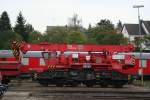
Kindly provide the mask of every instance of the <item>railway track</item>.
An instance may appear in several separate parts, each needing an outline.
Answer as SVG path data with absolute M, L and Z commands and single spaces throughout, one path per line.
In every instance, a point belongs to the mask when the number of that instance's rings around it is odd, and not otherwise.
M 129 93 L 125 92 L 88 92 L 90 93 L 86 92 L 87 93 L 83 92 L 79 92 L 79 91 L 74 92 L 68 91 L 64 92 L 63 90 L 63 92 L 57 91 L 53 92 L 49 91 L 43 91 L 39 92 L 26 92 L 22 93 L 16 92 L 17 93 L 13 92 L 10 92 L 3 97 L 2 100 L 11 100 L 9 99 L 14 100 L 71 100 L 69 99 L 74 100 L 150 100 L 150 93 L 138 93 L 140 92 L 133 93 L 127 92 Z
M 82 98 L 87 100 L 92 99 L 92 100 L 99 99 L 109 99 L 113 100 L 112 99 L 116 100 L 117 98 L 117 100 L 124 99 L 122 100 L 126 99 L 130 99 L 141 100 L 147 99 L 148 100 L 150 99 L 150 94 L 146 94 L 146 96 L 142 96 L 144 95 L 140 93 L 141 94 L 137 93 L 128 93 L 124 92 L 126 93 L 114 92 L 116 93 L 112 92 L 94 92 L 96 93 L 90 92 L 92 93 L 78 92 L 79 91 L 71 93 L 69 92 L 61 93 L 55 92 L 57 93 L 47 93 L 49 92 L 44 93 L 40 93 L 40 95 L 36 93 L 35 95 L 34 93 L 30 95 L 37 97 L 48 97 L 46 98 L 51 97 L 65 97 L 66 95 L 72 98 L 76 98 L 77 99 L 81 98 L 82 100 Z
M 112 87 L 106 88 L 100 88 L 97 86 L 92 88 L 88 88 L 84 86 L 74 87 L 57 87 L 53 86 L 43 87 L 36 83 L 32 82 L 28 81 L 30 82 L 23 82 L 19 83 L 20 85 L 16 82 L 11 83 L 7 93 L 3 96 L 1 100 L 39 100 L 150 100 L 150 89 L 131 85 L 127 85 L 123 88 L 110 88 Z

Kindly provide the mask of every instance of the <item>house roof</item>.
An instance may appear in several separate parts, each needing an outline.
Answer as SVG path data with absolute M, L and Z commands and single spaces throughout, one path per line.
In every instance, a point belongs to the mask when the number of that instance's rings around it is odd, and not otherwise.
M 127 30 L 129 35 L 139 35 L 139 24 L 124 24 L 124 27 L 126 27 L 126 31 Z M 146 34 L 142 27 L 141 28 L 141 34 L 144 35 Z
M 142 21 L 147 29 L 150 34 L 150 21 Z

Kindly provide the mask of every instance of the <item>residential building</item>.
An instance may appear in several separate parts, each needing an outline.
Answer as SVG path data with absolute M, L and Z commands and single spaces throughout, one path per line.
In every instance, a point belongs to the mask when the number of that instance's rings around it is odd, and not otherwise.
M 124 24 L 122 30 L 122 32 L 121 32 L 124 36 L 125 37 L 129 38 L 130 41 L 134 41 L 135 38 L 140 36 L 139 31 L 139 24 Z M 150 35 L 150 21 L 141 21 L 141 36 Z

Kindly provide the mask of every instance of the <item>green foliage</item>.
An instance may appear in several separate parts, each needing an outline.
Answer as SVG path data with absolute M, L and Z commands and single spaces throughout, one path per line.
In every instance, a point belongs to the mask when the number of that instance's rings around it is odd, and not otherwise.
M 142 40 L 142 42 L 145 46 L 145 48 L 143 48 L 143 49 L 147 48 L 145 49 L 149 49 L 150 47 L 150 35 L 145 35 Z
M 67 33 L 67 29 L 64 27 L 55 27 L 57 28 L 53 28 L 50 30 L 46 32 L 48 33 L 44 34 L 44 41 L 50 42 L 53 43 L 65 43 L 66 41 Z
M 140 49 L 140 45 L 142 42 L 140 38 L 138 37 L 137 37 L 134 39 L 134 43 L 137 49 Z
M 116 43 L 116 45 L 123 44 L 127 44 L 127 39 L 122 36 L 124 35 L 120 34 L 117 34 L 117 32 L 114 27 L 114 25 L 110 22 L 112 21 L 108 20 L 104 19 L 105 20 L 101 20 L 100 23 L 99 21 L 95 27 L 89 28 L 87 36 L 88 36 L 88 39 L 90 43 L 105 44 L 111 44 L 115 45 Z
M 101 21 L 97 23 L 96 26 L 92 27 L 90 23 L 89 25 L 89 28 L 87 30 L 82 27 L 81 20 L 78 16 L 79 15 L 75 14 L 70 18 L 68 26 L 54 27 L 50 28 L 46 33 L 42 35 L 40 32 L 34 30 L 33 26 L 30 24 L 26 24 L 26 22 L 21 12 L 19 14 L 17 17 L 17 20 L 14 29 L 14 33 L 12 30 L 10 22 L 9 17 L 6 11 L 4 11 L 1 16 L 0 19 L 0 49 L 9 49 L 10 43 L 12 40 L 16 40 L 20 41 L 22 40 L 26 42 L 33 43 L 47 42 L 54 43 L 66 43 L 73 44 L 71 43 L 83 44 L 87 43 L 98 44 L 117 44 L 117 45 L 121 44 L 125 44 L 127 43 L 127 39 L 122 36 L 124 35 L 120 34 L 117 34 L 117 32 L 110 20 L 106 19 L 99 20 Z M 147 41 L 150 41 L 150 38 L 146 36 L 144 42 L 147 43 Z M 118 29 L 121 28 L 121 22 L 119 22 L 118 25 Z M 139 40 L 135 41 L 137 45 L 139 44 Z
M 150 48 L 150 35 L 144 35 L 146 36 L 139 38 L 141 37 L 136 37 L 133 42 L 134 42 L 136 50 L 137 51 L 143 50 L 147 48 Z
M 12 30 L 9 17 L 6 11 L 4 11 L 1 16 L 0 19 L 0 49 L 10 49 L 10 45 L 12 40 L 22 40 L 22 39 L 19 35 L 12 31 Z
M 71 28 L 68 28 L 64 26 L 65 27 L 54 27 L 49 30 L 48 30 L 46 34 L 44 34 L 44 41 L 50 42 L 53 43 L 78 43 L 79 44 L 86 43 L 86 39 L 87 39 L 85 34 L 83 32 L 77 31 L 73 31 L 69 29 Z
M 94 35 L 94 38 L 97 34 L 104 33 L 116 33 L 116 29 L 115 31 L 114 26 L 109 20 L 103 19 L 105 20 L 102 20 L 95 25 L 97 26 L 89 28 L 88 32 L 90 33 L 94 33 L 90 35 L 93 37 Z
M 143 38 L 137 37 L 135 38 L 133 42 L 134 42 L 136 51 L 139 51 L 144 49 L 143 45 L 146 45 L 144 46 L 149 47 L 150 43 L 150 36 L 148 35 L 144 36 Z
M 143 40 L 144 42 L 149 44 L 150 42 L 150 35 L 145 35 L 147 36 L 144 36 Z
M 1 29 L 2 26 L 2 22 L 0 17 L 0 31 L 2 31 L 2 27 Z
M 15 24 L 14 30 L 15 32 L 22 36 L 23 40 L 23 41 L 27 42 L 28 41 L 29 33 L 26 32 L 26 28 L 25 23 L 26 22 L 23 16 L 22 15 L 21 11 L 17 17 L 16 26 Z
M 119 22 L 117 24 L 117 29 L 118 33 L 121 33 L 123 26 L 121 21 L 119 19 Z
M 68 35 L 66 41 L 67 39 L 67 43 L 71 44 L 72 43 L 82 44 L 86 43 L 87 39 L 84 33 L 76 31 L 72 31 L 74 32 L 70 32 Z
M 9 17 L 6 11 L 4 11 L 1 16 L 0 19 L 0 31 L 8 31 L 12 30 Z
M 97 25 L 94 29 L 96 33 L 98 33 L 103 32 L 101 33 L 106 32 L 114 32 L 115 31 L 114 26 L 110 21 L 111 20 L 103 19 L 105 20 L 102 19 L 101 21 L 97 23 Z
M 34 32 L 34 30 L 33 26 L 31 24 L 27 24 L 25 25 L 26 31 L 27 35 L 28 34 L 33 32 L 35 33 L 37 31 Z M 38 31 L 38 33 L 39 33 L 39 32 Z
M 125 44 L 127 43 L 127 39 L 124 38 L 122 34 L 118 34 L 106 33 L 100 33 L 102 34 L 98 34 L 96 38 L 97 43 L 100 44 L 110 44 L 114 45 Z
M 32 43 L 36 43 L 34 44 L 39 43 L 44 41 L 43 38 L 43 37 L 41 33 L 37 31 L 34 31 L 29 34 L 29 38 L 28 42 Z
M 21 37 L 17 34 L 11 31 L 3 31 L 5 32 L 0 32 L 0 49 L 10 49 L 10 45 L 13 39 L 14 40 L 19 40 L 17 41 L 21 40 Z

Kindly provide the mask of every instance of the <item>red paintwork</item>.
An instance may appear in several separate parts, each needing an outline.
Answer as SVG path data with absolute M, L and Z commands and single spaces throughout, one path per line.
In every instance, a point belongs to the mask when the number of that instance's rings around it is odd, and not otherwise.
M 56 58 L 50 60 L 50 58 L 48 63 L 48 60 L 45 60 L 46 64 L 45 66 L 41 66 L 39 65 L 40 59 L 40 58 L 44 58 L 42 57 L 28 57 L 29 59 L 29 65 L 23 65 L 20 69 L 22 73 L 27 73 L 32 70 L 34 70 L 38 72 L 43 72 L 41 71 L 46 70 L 48 69 L 48 65 L 56 66 L 55 67 L 55 69 L 66 69 L 71 68 L 82 69 L 83 64 L 86 63 L 87 63 L 85 57 L 85 56 L 89 56 L 89 54 L 79 54 L 79 58 L 78 62 L 74 62 L 72 59 L 72 55 L 71 54 L 65 57 L 63 56 L 65 55 L 60 55 L 59 57 L 55 59 Z M 135 75 L 137 75 L 139 70 L 139 58 L 137 57 L 135 57 L 135 64 L 134 66 L 130 66 L 127 68 L 122 68 L 123 64 L 119 64 L 116 60 L 112 60 L 111 55 L 106 57 L 109 59 L 105 59 L 104 56 L 105 55 L 100 54 L 102 55 L 96 54 L 90 54 L 91 58 L 90 64 L 91 64 L 93 69 L 96 71 L 104 69 L 111 70 L 115 69 L 116 70 L 121 71 L 119 72 Z M 148 75 L 149 74 L 150 76 L 150 59 L 147 59 L 147 67 L 143 68 L 143 73 L 144 75 Z M 101 61 L 96 63 L 96 59 L 99 58 L 101 59 Z M 46 51 L 41 51 L 41 53 L 44 52 Z M 127 52 L 126 55 L 129 55 Z M 131 56 L 131 53 L 130 54 Z
M 134 66 L 127 69 L 123 69 L 122 72 L 125 73 L 133 75 L 137 75 L 138 74 L 139 62 L 138 61 L 140 60 L 136 59 L 135 61 L 135 65 Z
M 147 75 L 150 75 L 150 59 L 147 59 L 147 64 L 146 68 L 143 68 L 143 73 Z
M 25 53 L 28 51 L 43 51 L 42 54 L 43 55 L 44 55 L 44 51 L 45 52 L 53 53 L 52 52 L 60 51 L 60 55 L 59 56 L 54 58 L 44 59 L 45 65 L 46 66 L 43 66 L 39 65 L 40 59 L 41 58 L 43 58 L 43 56 L 42 57 L 27 57 L 29 60 L 29 65 L 23 65 L 20 69 L 22 73 L 25 72 L 25 73 L 32 70 L 32 71 L 35 70 L 39 72 L 49 69 L 65 69 L 63 70 L 70 68 L 83 69 L 83 65 L 87 63 L 90 64 L 92 69 L 95 70 L 115 70 L 122 71 L 123 66 L 128 66 L 125 62 L 127 61 L 122 61 L 121 63 L 112 58 L 113 53 L 116 52 L 130 52 L 134 50 L 134 47 L 131 45 L 93 45 L 87 44 L 83 45 L 73 44 L 51 44 L 47 43 L 35 44 L 22 43 L 21 46 L 21 50 L 24 54 Z M 66 51 L 79 52 L 88 52 L 88 54 L 86 54 L 78 53 L 78 61 L 73 61 L 73 54 L 70 54 L 66 56 L 64 56 L 64 52 Z M 86 61 L 86 56 L 90 56 L 90 61 Z M 131 59 L 129 58 L 125 58 L 125 60 L 129 61 Z M 100 59 L 99 63 L 95 61 L 98 59 Z M 102 52 L 100 53 L 93 53 L 91 52 Z M 56 68 L 51 68 L 51 67 L 55 67 Z
M 126 62 L 130 62 L 131 58 L 130 55 L 125 55 L 125 58 L 119 61 L 115 59 L 112 59 L 113 53 L 118 52 L 132 52 L 134 49 L 133 45 L 100 45 L 86 44 L 82 45 L 76 44 L 57 44 L 43 43 L 37 44 L 21 43 L 20 46 L 20 50 L 24 53 L 26 53 L 28 51 L 43 51 L 41 57 L 35 57 L 29 56 L 31 57 L 25 57 L 29 59 L 29 64 L 27 65 L 22 65 L 21 69 L 20 67 L 20 72 L 22 73 L 26 73 L 34 70 L 39 72 L 45 70 L 49 69 L 53 69 L 58 70 L 56 69 L 61 69 L 65 70 L 69 68 L 83 69 L 83 66 L 88 63 L 89 64 L 90 64 L 92 69 L 97 71 L 98 70 L 117 70 L 121 72 L 125 72 L 123 69 L 124 66 L 133 67 L 133 65 L 126 64 L 128 63 Z M 43 58 L 44 54 L 45 51 L 45 53 L 47 52 L 50 54 L 56 52 L 56 51 L 60 51 L 60 52 L 59 56 L 53 58 L 49 58 L 47 59 Z M 73 57 L 73 54 L 65 55 L 64 54 L 65 50 L 66 51 L 78 52 L 78 59 L 78 61 L 75 61 Z M 41 58 L 44 59 L 45 65 L 40 65 L 39 63 Z M 86 60 L 86 56 L 90 56 L 90 60 L 88 61 Z M 84 54 L 80 53 L 79 52 L 88 52 L 88 54 Z M 14 46 L 15 48 L 15 44 L 12 44 L 12 48 Z M 98 53 L 91 53 L 93 52 L 100 52 Z
M 131 68 L 125 69 L 122 70 L 122 72 L 124 72 L 124 73 L 132 74 L 132 75 L 138 75 L 139 74 L 139 70 L 141 70 L 142 69 L 143 70 L 143 75 L 150 75 L 150 53 L 145 53 L 148 56 L 146 58 L 144 58 L 146 60 L 146 66 L 142 68 L 140 67 L 140 63 L 139 62 L 140 62 L 140 57 L 135 57 L 136 60 L 135 60 L 135 65 L 132 67 Z M 136 55 L 134 53 L 129 53 L 130 55 Z M 138 53 L 138 56 L 140 53 Z M 145 55 L 142 55 L 145 56 Z M 144 53 L 143 53 L 144 54 Z
M 8 56 L 6 57 L 0 57 L 0 68 L 2 76 L 9 77 L 10 75 L 10 77 L 19 75 L 19 70 L 20 64 L 16 59 L 16 58 L 12 56 Z M 1 51 L 0 54 L 0 56 L 2 52 L 3 54 L 3 51 Z M 4 55 L 7 55 L 7 51 L 5 51 L 6 54 Z
M 94 51 L 108 51 L 112 53 L 115 52 L 130 52 L 134 50 L 134 49 L 133 45 L 129 44 L 130 45 L 102 45 L 86 44 L 82 45 L 78 44 L 56 44 L 44 43 L 36 44 L 22 43 L 21 45 L 21 49 L 23 52 L 30 51 L 37 51 L 37 50 L 41 51 L 45 50 L 46 51 L 59 51 L 63 52 L 68 50 L 69 51 L 87 51 L 85 52 L 89 51 L 91 52 Z
M 20 73 L 29 73 L 30 71 L 34 71 L 41 72 L 46 69 L 48 68 L 44 66 L 40 66 L 39 64 L 40 60 L 40 57 L 27 57 L 29 60 L 29 64 L 27 65 L 23 65 L 22 63 L 22 65 L 19 70 L 20 70 Z
M 132 54 L 128 54 L 128 52 L 133 52 L 134 48 L 132 45 L 89 45 L 65 44 L 51 44 L 47 43 L 35 44 L 22 43 L 21 46 L 21 51 L 25 53 L 25 55 L 30 51 L 36 52 L 37 51 L 39 52 L 41 56 L 38 56 L 40 57 L 29 55 L 31 56 L 25 56 L 22 58 L 27 58 L 29 63 L 27 65 L 19 64 L 21 63 L 14 58 L 16 57 L 9 56 L 11 57 L 6 57 L 0 58 L 0 61 L 2 61 L 0 64 L 0 68 L 6 69 L 5 71 L 3 70 L 1 71 L 2 75 L 13 76 L 17 75 L 21 73 L 29 73 L 30 71 L 34 71 L 41 72 L 48 69 L 55 70 L 60 70 L 60 69 L 64 70 L 68 70 L 69 68 L 73 68 L 82 70 L 84 65 L 88 63 L 89 64 L 90 64 L 92 69 L 96 71 L 103 70 L 115 70 L 119 71 L 123 73 L 132 74 L 137 74 L 139 69 L 139 58 L 136 58 L 135 63 L 135 65 L 129 65 L 130 61 L 132 61 Z M 123 55 L 125 55 L 125 59 L 120 60 L 112 59 L 112 57 L 115 52 L 127 52 Z M 60 51 L 60 52 L 59 56 L 47 59 L 43 57 L 44 55 L 44 53 L 50 53 L 48 54 L 55 53 L 57 52 L 55 51 Z M 143 69 L 144 74 L 150 74 L 150 59 L 147 59 L 147 67 Z M 78 61 L 74 61 L 76 60 L 73 58 L 73 53 L 76 53 L 74 52 L 78 53 Z M 40 59 L 43 59 L 45 65 L 40 65 Z M 71 51 L 73 52 L 67 55 L 63 53 L 65 53 L 65 52 L 66 51 Z M 86 56 L 90 56 L 90 60 L 88 61 L 86 60 Z M 88 52 L 86 53 L 81 53 L 83 52 Z M 123 67 L 126 66 L 126 68 Z M 19 72 L 18 70 L 19 68 Z

